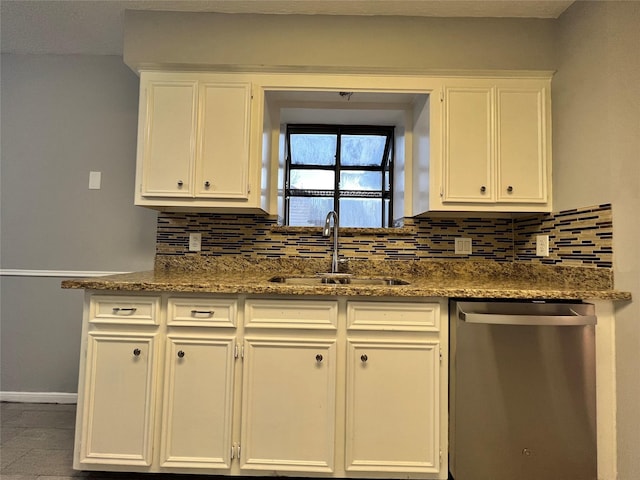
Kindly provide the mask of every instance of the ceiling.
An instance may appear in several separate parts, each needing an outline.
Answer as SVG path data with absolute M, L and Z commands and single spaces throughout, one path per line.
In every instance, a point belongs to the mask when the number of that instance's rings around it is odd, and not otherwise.
M 556 18 L 574 1 L 562 0 L 86 0 L 0 0 L 0 8 L 2 53 L 33 54 L 80 54 L 121 55 L 123 48 L 123 18 L 125 9 L 235 13 L 357 15 L 384 15 L 450 17 L 479 17 Z

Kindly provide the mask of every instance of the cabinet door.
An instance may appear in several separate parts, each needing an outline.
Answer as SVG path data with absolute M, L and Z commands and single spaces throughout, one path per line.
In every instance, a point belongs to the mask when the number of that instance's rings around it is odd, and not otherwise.
M 85 381 L 84 386 L 80 464 L 103 464 L 149 466 L 152 460 L 152 428 L 154 416 L 154 407 L 156 340 L 155 335 L 134 334 L 130 335 L 101 332 L 90 332 L 88 337 Z
M 250 123 L 251 87 L 250 83 L 216 83 L 202 82 L 200 86 L 200 113 L 199 148 L 196 175 L 196 196 L 215 198 L 235 198 L 244 199 L 248 198 L 249 138 Z
M 495 202 L 492 183 L 493 175 L 493 100 L 494 90 L 489 87 L 446 87 L 444 93 L 443 164 L 444 183 L 443 202 Z
M 234 362 L 233 349 L 234 340 L 230 338 L 217 339 L 211 338 L 189 338 L 169 336 L 166 349 L 164 406 L 163 410 L 161 466 L 218 469 L 229 469 L 230 465 L 232 406 L 233 392 L 233 366 Z
M 498 167 L 498 184 L 497 201 L 502 202 L 543 203 L 547 201 L 546 180 L 547 162 L 545 144 L 550 140 L 546 138 L 545 90 L 540 88 L 497 88 L 497 132 L 498 136 L 496 156 Z
M 150 80 L 144 84 L 146 101 L 140 108 L 145 108 L 144 128 L 138 134 L 143 136 L 138 141 L 143 143 L 142 152 L 142 177 L 141 194 L 146 197 L 189 197 L 193 195 L 192 177 L 195 158 L 195 143 L 197 107 L 197 81 Z
M 243 470 L 296 471 L 301 472 L 332 472 L 334 468 L 336 376 L 335 340 L 256 339 L 246 339 L 243 378 L 241 453 L 240 463 Z
M 347 357 L 346 446 L 345 469 L 349 472 L 422 472 L 437 473 L 440 468 L 439 346 L 438 342 L 386 341 L 364 341 L 349 340 Z

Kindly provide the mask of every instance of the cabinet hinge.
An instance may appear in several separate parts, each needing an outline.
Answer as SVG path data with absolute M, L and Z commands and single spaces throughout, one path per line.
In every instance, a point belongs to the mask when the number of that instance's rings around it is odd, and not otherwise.
M 247 193 L 250 194 L 251 192 L 251 184 L 248 184 L 247 189 Z
M 443 359 L 443 357 L 442 348 L 440 348 L 439 351 L 439 359 L 441 363 Z
M 440 190 L 440 197 L 442 198 L 444 195 L 443 187 L 441 185 Z
M 439 463 L 441 467 L 442 465 L 442 450 L 439 450 Z
M 443 102 L 444 100 L 444 91 L 445 90 L 441 89 L 440 94 L 440 101 Z
M 239 443 L 237 446 L 237 459 L 240 460 L 241 454 L 241 446 Z

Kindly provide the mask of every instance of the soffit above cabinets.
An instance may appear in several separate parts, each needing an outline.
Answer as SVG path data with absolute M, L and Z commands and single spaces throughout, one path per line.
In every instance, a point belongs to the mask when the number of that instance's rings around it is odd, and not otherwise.
M 573 0 L 459 0 L 362 0 L 340 1 L 312 0 L 307 1 L 293 0 L 112 0 L 78 1 L 72 0 L 42 1 L 4 0 L 0 2 L 1 14 L 1 39 L 2 53 L 29 54 L 76 54 L 123 55 L 123 22 L 125 9 L 134 10 L 160 10 L 165 11 L 261 14 L 344 15 L 382 16 L 452 17 L 545 18 L 557 18 L 572 4 Z

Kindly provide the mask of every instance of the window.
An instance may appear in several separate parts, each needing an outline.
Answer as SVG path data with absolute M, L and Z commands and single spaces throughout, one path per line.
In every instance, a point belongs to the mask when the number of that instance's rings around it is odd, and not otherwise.
M 286 137 L 285 208 L 285 224 L 292 226 L 316 226 L 323 225 L 327 213 L 333 209 L 338 213 L 341 227 L 389 227 L 392 222 L 393 149 L 394 127 L 376 126 L 287 124 Z

